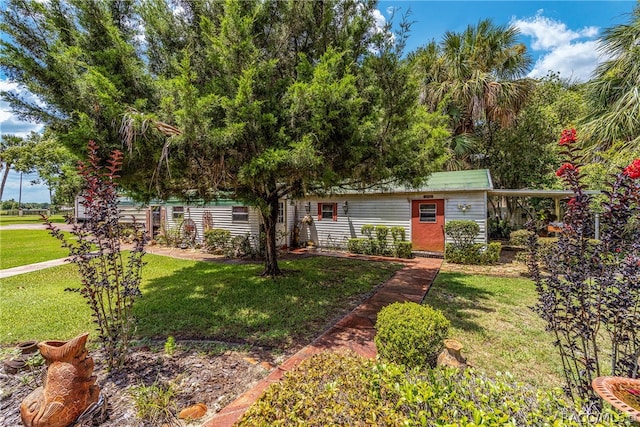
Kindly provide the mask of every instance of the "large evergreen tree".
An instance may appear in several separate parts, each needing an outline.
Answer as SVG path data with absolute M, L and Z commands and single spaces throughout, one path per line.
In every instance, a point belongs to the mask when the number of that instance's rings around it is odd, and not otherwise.
M 19 114 L 45 122 L 73 150 L 79 153 L 88 139 L 96 139 L 106 148 L 124 145 L 128 151 L 122 184 L 141 197 L 198 195 L 206 200 L 228 193 L 257 207 L 267 236 L 265 274 L 278 275 L 275 237 L 278 199 L 325 191 L 340 185 L 363 186 L 395 180 L 417 185 L 442 161 L 441 141 L 446 135 L 440 115 L 430 114 L 417 104 L 417 92 L 407 78 L 408 70 L 401 58 L 404 37 L 374 26 L 374 1 L 183 1 L 147 0 L 114 2 L 53 0 L 46 2 L 11 0 L 2 14 L 1 29 L 11 37 L 0 44 L 0 65 L 9 77 L 27 87 L 42 103 L 30 102 L 13 94 L 3 94 Z

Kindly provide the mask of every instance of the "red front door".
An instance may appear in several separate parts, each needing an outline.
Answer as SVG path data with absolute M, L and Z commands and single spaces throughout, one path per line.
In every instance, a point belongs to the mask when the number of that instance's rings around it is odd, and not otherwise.
M 411 213 L 412 217 L 412 232 L 411 238 L 414 250 L 430 251 L 435 252 L 443 252 L 445 243 L 444 228 L 444 200 L 413 200 Z

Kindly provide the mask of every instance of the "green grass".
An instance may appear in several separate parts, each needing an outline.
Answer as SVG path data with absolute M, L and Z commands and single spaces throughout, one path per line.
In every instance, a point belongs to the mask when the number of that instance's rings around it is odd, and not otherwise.
M 19 266 L 60 258 L 68 257 L 68 251 L 61 247 L 61 242 L 53 237 L 45 230 L 0 230 L 0 269 L 4 269 Z
M 20 224 L 42 224 L 42 218 L 38 215 L 27 215 L 23 216 L 11 215 L 0 215 L 0 226 Z M 50 218 L 51 222 L 56 223 L 64 223 L 65 221 L 63 215 L 51 215 Z
M 148 263 L 144 269 L 143 297 L 136 302 L 135 311 L 138 322 L 137 334 L 141 338 L 198 338 L 217 339 L 284 348 L 294 339 L 302 338 L 309 340 L 327 328 L 337 316 L 343 314 L 350 301 L 358 300 L 388 278 L 401 266 L 396 264 L 380 263 L 325 257 L 316 257 L 280 262 L 281 268 L 286 271 L 286 276 L 275 280 L 259 277 L 263 267 L 259 264 L 215 263 L 189 261 L 151 255 L 144 257 Z M 63 292 L 66 287 L 79 285 L 79 278 L 73 265 L 67 265 L 0 280 L 0 344 L 4 345 L 30 339 L 67 339 L 85 331 L 93 331 L 89 310 L 78 293 Z
M 426 299 L 426 303 L 443 311 L 451 323 L 450 337 L 459 340 L 464 346 L 462 352 L 470 364 L 493 376 L 497 372 L 510 372 L 518 379 L 535 386 L 546 387 L 562 386 L 563 382 L 560 358 L 556 349 L 552 343 L 552 337 L 545 330 L 545 323 L 529 308 L 537 302 L 537 296 L 533 281 L 522 278 L 500 277 L 440 272 Z

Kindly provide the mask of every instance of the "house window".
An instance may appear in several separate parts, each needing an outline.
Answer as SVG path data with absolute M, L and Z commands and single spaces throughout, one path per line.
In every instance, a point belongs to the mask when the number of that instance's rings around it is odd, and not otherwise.
M 318 221 L 325 220 L 330 220 L 337 221 L 337 203 L 318 203 Z
M 436 216 L 437 214 L 436 203 L 421 203 L 419 206 L 419 217 L 421 223 L 433 223 L 437 222 Z
M 277 223 L 279 224 L 283 224 L 284 222 L 284 202 L 279 202 L 278 204 Z
M 172 218 L 175 219 L 182 219 L 184 216 L 184 207 L 180 206 L 176 206 L 172 208 Z
M 233 206 L 232 209 L 232 221 L 244 222 L 248 222 L 249 218 L 249 208 L 245 206 Z

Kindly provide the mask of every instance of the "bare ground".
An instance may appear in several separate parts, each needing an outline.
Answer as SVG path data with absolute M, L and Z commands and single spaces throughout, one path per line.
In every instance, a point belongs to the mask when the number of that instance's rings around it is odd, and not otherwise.
M 93 419 L 80 425 L 86 426 L 123 427 L 151 426 L 158 427 L 163 425 L 176 426 L 199 425 L 267 375 L 275 365 L 282 362 L 289 354 L 279 354 L 261 349 L 245 351 L 241 348 L 233 349 L 220 343 L 186 342 L 178 341 L 175 352 L 170 356 L 165 353 L 162 343 L 153 347 L 146 345 L 133 348 L 126 366 L 118 372 L 108 374 L 100 363 L 101 358 L 98 351 L 90 352 L 96 363 L 94 373 L 98 378 L 97 383 L 106 402 L 104 415 L 96 413 Z M 43 366 L 29 368 L 16 374 L 9 374 L 4 371 L 0 372 L 0 426 L 7 427 L 21 426 L 19 404 L 33 389 L 42 384 Z M 141 385 L 149 386 L 155 384 L 162 387 L 171 386 L 175 394 L 168 409 L 171 416 L 143 421 L 138 417 L 132 390 Z M 198 420 L 189 423 L 176 417 L 180 409 L 203 402 L 208 408 L 207 414 Z

